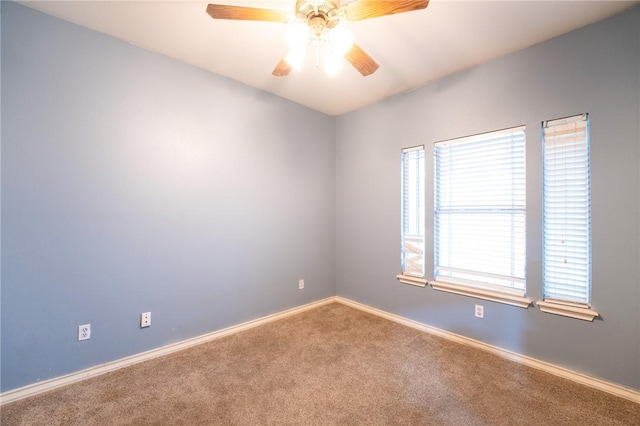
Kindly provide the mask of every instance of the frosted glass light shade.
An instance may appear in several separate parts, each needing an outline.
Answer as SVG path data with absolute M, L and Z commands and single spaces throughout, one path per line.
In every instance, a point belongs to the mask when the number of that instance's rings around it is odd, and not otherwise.
M 308 44 L 310 36 L 310 30 L 309 26 L 305 23 L 301 22 L 292 22 L 287 25 L 286 32 L 286 39 L 288 44 L 291 49 L 297 49 L 305 46 Z
M 353 44 L 353 35 L 343 26 L 338 26 L 331 30 L 329 34 L 329 40 L 335 52 L 340 55 L 343 55 L 348 52 L 351 48 Z
M 285 58 L 285 59 L 296 71 L 300 70 L 305 57 L 306 49 L 306 45 L 303 45 L 292 48 Z

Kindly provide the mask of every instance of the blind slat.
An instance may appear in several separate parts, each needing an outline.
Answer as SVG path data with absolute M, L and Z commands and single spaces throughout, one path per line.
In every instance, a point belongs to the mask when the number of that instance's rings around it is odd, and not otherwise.
M 590 305 L 591 281 L 590 187 L 588 123 L 587 114 L 549 122 L 543 125 L 543 284 L 544 298 Z
M 425 212 L 425 193 L 424 189 L 425 179 L 425 157 L 424 146 L 403 149 L 401 156 L 401 189 L 402 193 L 401 214 L 401 269 L 403 274 L 424 277 Z
M 518 290 L 525 294 L 525 202 L 526 198 L 525 181 L 525 137 L 524 128 L 515 128 L 438 143 L 434 145 L 435 168 L 435 236 L 434 240 L 435 258 L 435 278 L 460 284 L 507 292 Z

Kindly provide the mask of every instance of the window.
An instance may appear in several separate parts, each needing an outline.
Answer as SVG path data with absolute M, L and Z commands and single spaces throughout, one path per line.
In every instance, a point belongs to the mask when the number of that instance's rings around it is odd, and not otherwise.
M 590 320 L 599 314 L 590 310 L 591 296 L 591 246 L 590 221 L 589 116 L 585 114 L 568 118 L 544 122 L 542 130 L 543 138 L 543 284 L 544 302 L 537 302 L 542 311 Z
M 426 283 L 424 277 L 425 271 L 425 165 L 424 145 L 403 149 L 401 156 L 402 179 L 401 195 L 402 199 L 401 206 L 401 265 L 402 273 L 396 277 L 401 282 L 425 287 Z
M 499 131 L 436 143 L 435 148 L 434 275 L 435 281 L 431 285 L 436 289 L 496 301 L 526 308 L 531 302 L 525 295 L 525 215 L 525 127 L 519 127 Z

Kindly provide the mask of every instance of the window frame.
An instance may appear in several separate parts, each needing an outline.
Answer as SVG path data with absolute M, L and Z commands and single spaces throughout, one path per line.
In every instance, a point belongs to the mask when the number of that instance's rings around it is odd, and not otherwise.
M 434 280 L 430 283 L 434 289 L 526 308 L 533 302 L 526 295 L 526 153 L 526 126 L 518 126 L 501 130 L 494 131 L 434 143 Z M 439 264 L 441 246 L 442 242 L 438 240 L 439 236 L 440 216 L 443 212 L 439 198 L 440 185 L 438 173 L 444 173 L 438 162 L 440 149 L 444 150 L 448 146 L 468 144 L 474 149 L 479 145 L 483 150 L 482 143 L 489 144 L 496 140 L 509 136 L 511 141 L 516 139 L 522 144 L 518 148 L 522 150 L 521 158 L 517 158 L 522 164 L 522 172 L 523 180 L 518 187 L 524 198 L 522 208 L 506 209 L 500 211 L 479 207 L 475 210 L 486 210 L 487 217 L 498 217 L 492 213 L 514 215 L 516 210 L 522 210 L 521 229 L 522 238 L 520 259 L 519 263 L 523 269 L 522 274 L 522 288 L 511 288 L 504 285 L 476 282 L 471 279 L 456 279 L 451 277 L 441 276 L 440 271 L 446 269 L 444 265 Z M 472 275 L 479 276 L 485 274 L 489 280 L 497 277 L 499 281 L 504 277 L 478 270 L 472 271 Z M 471 207 L 467 212 L 461 210 L 460 215 L 475 213 Z M 464 271 L 458 268 L 452 268 L 457 270 L 458 274 L 464 274 Z M 514 251 L 512 250 L 509 255 L 513 261 Z M 515 233 L 509 237 L 513 240 Z M 449 214 L 456 210 L 449 210 Z
M 590 123 L 588 113 L 571 116 L 542 122 L 541 130 L 543 201 L 542 202 L 542 286 L 543 300 L 536 303 L 543 312 L 591 321 L 600 314 L 591 309 L 592 296 L 591 223 Z M 575 207 L 569 214 L 564 204 L 554 204 L 553 197 L 570 197 Z M 568 177 L 566 169 L 558 167 L 557 161 L 571 162 L 572 175 Z M 557 256 L 570 252 L 571 256 L 561 261 Z M 571 222 L 558 230 L 558 222 Z M 569 246 L 564 246 L 567 239 L 575 242 Z M 564 268 L 563 264 L 571 263 L 572 257 L 576 262 Z M 572 291 L 574 295 L 561 296 L 568 291 Z M 563 141 L 564 135 L 573 135 L 568 137 Z M 559 253 L 555 258 L 551 253 Z M 560 243 L 553 243 L 560 238 Z M 552 143 L 555 149 L 551 149 Z
M 426 268 L 425 258 L 426 248 L 426 172 L 426 156 L 424 144 L 402 149 L 401 154 L 401 244 L 401 273 L 395 277 L 402 283 L 423 287 L 428 283 L 425 278 Z M 414 164 L 418 169 L 406 170 L 410 165 L 409 161 L 415 161 L 421 162 Z M 408 231 L 411 226 L 412 221 L 418 232 L 409 233 Z M 410 174 L 416 175 L 408 179 Z M 422 270 L 416 270 L 419 266 Z

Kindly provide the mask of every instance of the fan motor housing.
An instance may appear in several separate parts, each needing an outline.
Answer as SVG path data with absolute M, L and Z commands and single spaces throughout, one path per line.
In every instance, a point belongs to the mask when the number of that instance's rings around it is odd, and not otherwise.
M 339 1 L 333 0 L 297 0 L 295 8 L 296 13 L 296 17 L 306 20 L 311 25 L 315 27 L 319 24 L 321 19 L 325 28 L 332 28 L 336 26 L 340 19 L 339 9 L 340 9 Z

